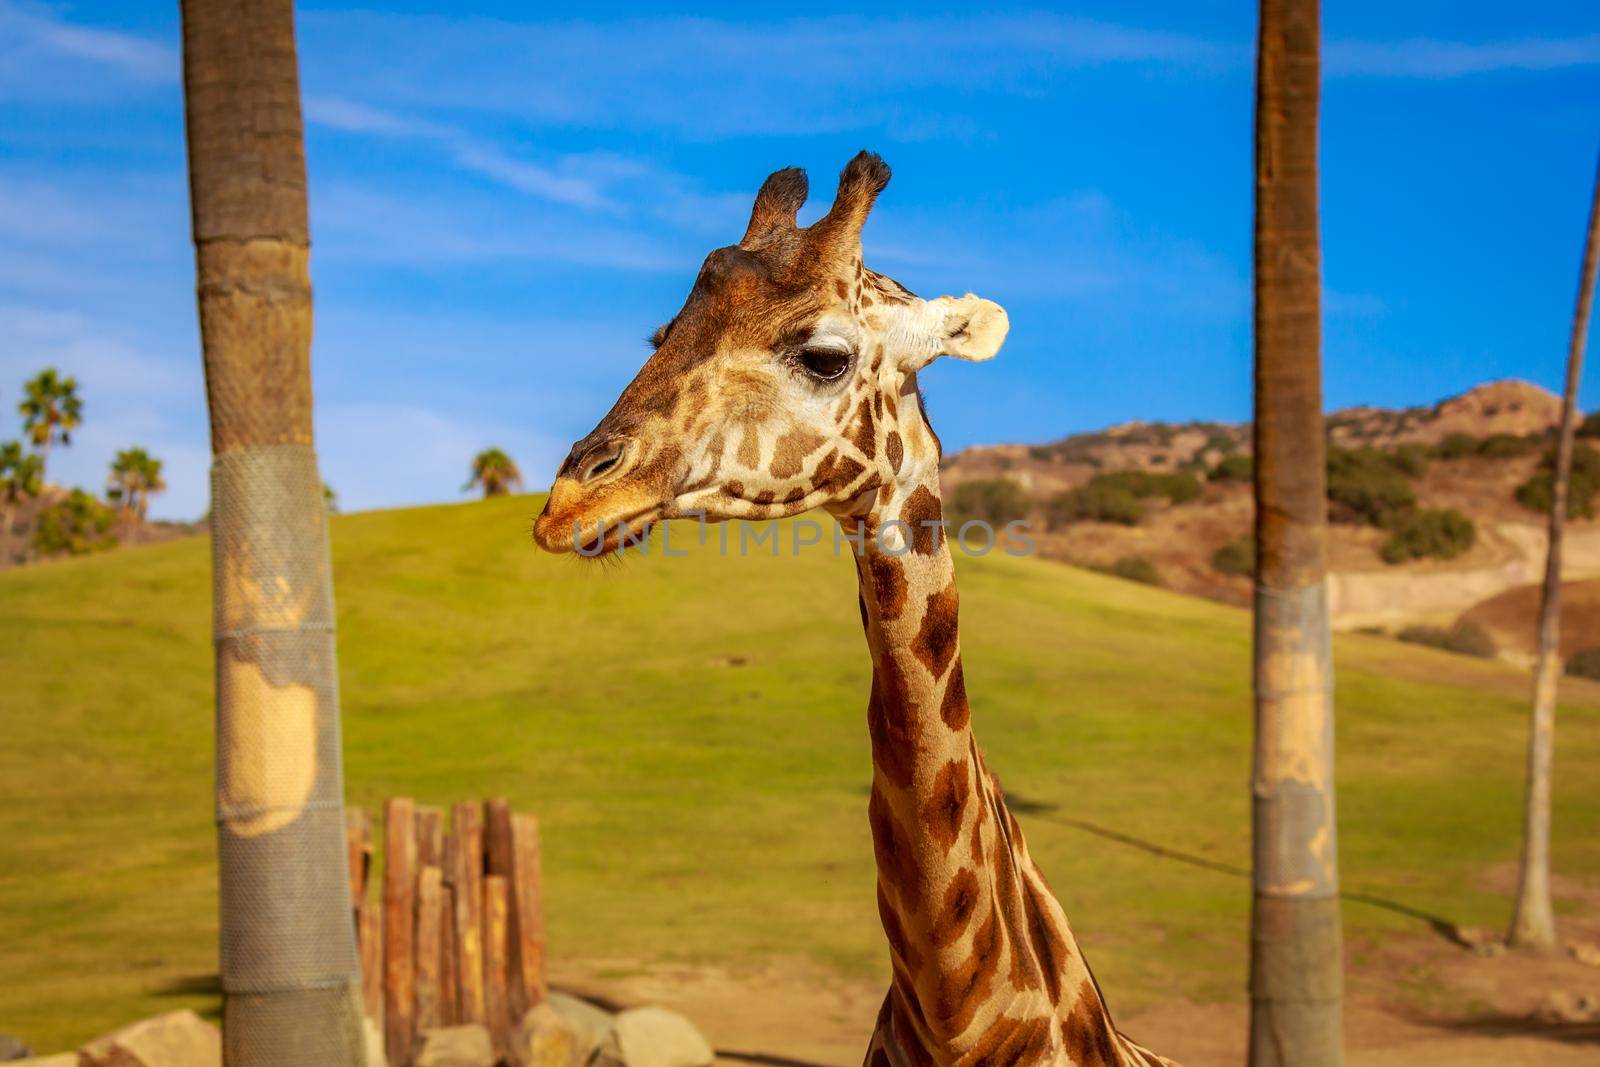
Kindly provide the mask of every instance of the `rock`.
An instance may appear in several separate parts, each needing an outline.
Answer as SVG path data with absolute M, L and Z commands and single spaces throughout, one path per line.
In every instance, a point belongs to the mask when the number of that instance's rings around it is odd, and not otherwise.
M 561 1015 L 575 1027 L 583 1042 L 586 1052 L 591 1052 L 602 1044 L 611 1032 L 614 1024 L 614 1014 L 578 997 L 557 991 L 547 993 L 544 1003 Z
M 542 1003 L 526 1012 L 511 1036 L 509 1058 L 516 1067 L 584 1067 L 592 1048 L 591 1044 L 572 1022 L 547 1003 Z
M 31 1049 L 18 1039 L 4 1034 L 0 1034 L 0 1061 L 7 1062 L 29 1059 L 33 1054 Z
M 204 1021 L 194 1011 L 185 1009 L 168 1013 L 135 1023 L 90 1042 L 79 1049 L 78 1060 L 80 1067 L 222 1067 L 221 1034 L 217 1027 Z
M 1600 1019 L 1600 1004 L 1594 997 L 1565 990 L 1558 990 L 1545 994 L 1535 1012 L 1536 1017 L 1542 1021 L 1556 1023 L 1586 1023 Z
M 363 1016 L 363 1031 L 365 1051 L 364 1067 L 388 1067 L 385 1049 L 385 1039 L 382 1029 L 374 1018 Z
M 616 1018 L 614 1025 L 614 1045 L 626 1067 L 710 1067 L 714 1060 L 714 1051 L 690 1021 L 680 1014 L 658 1007 L 643 1007 L 622 1012 Z
M 1589 942 L 1573 942 L 1569 946 L 1573 958 L 1579 962 L 1589 966 L 1600 967 L 1600 944 Z
M 78 1067 L 79 1061 L 77 1052 L 73 1052 L 13 1061 L 8 1061 L 8 1067 Z
M 479 1025 L 462 1025 L 426 1030 L 418 1037 L 411 1067 L 494 1067 L 496 1059 L 488 1029 Z

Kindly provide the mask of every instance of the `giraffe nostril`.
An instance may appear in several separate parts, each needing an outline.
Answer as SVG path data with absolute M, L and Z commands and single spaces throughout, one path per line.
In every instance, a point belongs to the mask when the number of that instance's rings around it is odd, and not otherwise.
M 580 483 L 588 483 L 620 469 L 628 452 L 627 441 L 623 439 L 612 439 L 598 444 L 585 454 L 579 464 L 577 478 Z

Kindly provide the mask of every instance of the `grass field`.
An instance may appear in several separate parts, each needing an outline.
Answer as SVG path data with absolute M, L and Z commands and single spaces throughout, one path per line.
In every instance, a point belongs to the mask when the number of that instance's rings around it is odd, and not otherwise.
M 821 547 L 802 556 L 720 558 L 714 547 L 607 568 L 536 553 L 526 534 L 539 500 L 523 497 L 467 505 L 349 515 L 333 522 L 349 799 L 370 806 L 398 792 L 435 804 L 502 793 L 543 820 L 551 952 L 564 958 L 741 963 L 797 956 L 857 976 L 884 969 L 865 812 L 869 766 L 864 711 L 869 668 L 857 619 L 852 563 Z M 195 538 L 0 574 L 0 1029 L 52 1050 L 157 1009 L 209 1005 L 215 953 L 209 547 Z M 1249 617 L 1239 611 L 1052 564 L 998 557 L 958 559 L 967 676 L 979 738 L 1014 799 L 1027 834 L 1116 1004 L 1130 1008 L 1174 997 L 1237 998 L 1243 982 L 1249 892 L 1243 878 L 1162 857 L 1083 829 L 1082 822 L 1237 868 L 1248 865 Z M 1526 681 L 1504 667 L 1356 635 L 1337 641 L 1340 844 L 1345 888 L 1458 923 L 1500 925 L 1510 905 L 1482 888 L 1482 871 L 1517 855 Z M 1600 879 L 1600 684 L 1570 687 L 1558 722 L 1555 856 L 1562 873 Z M 1423 927 L 1397 911 L 1352 900 L 1345 911 L 1352 942 L 1379 941 Z

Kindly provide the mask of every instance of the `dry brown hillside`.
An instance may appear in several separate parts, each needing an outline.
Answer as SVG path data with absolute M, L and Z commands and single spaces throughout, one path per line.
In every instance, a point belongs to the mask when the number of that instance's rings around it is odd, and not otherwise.
M 1337 411 L 1328 416 L 1329 442 L 1338 458 L 1355 471 L 1343 485 L 1355 504 L 1331 504 L 1330 560 L 1335 623 L 1344 628 L 1451 623 L 1474 606 L 1540 578 L 1544 554 L 1543 515 L 1516 499 L 1517 488 L 1536 476 L 1560 413 L 1560 398 L 1527 382 L 1500 380 L 1432 405 L 1401 410 L 1362 407 Z M 1252 514 L 1248 425 L 1199 422 L 1182 425 L 1134 422 L 1041 445 L 1006 444 L 968 449 L 946 458 L 946 497 L 969 514 L 988 486 L 1007 481 L 1024 497 L 1039 554 L 1081 565 L 1110 569 L 1194 594 L 1242 604 L 1249 597 L 1250 578 L 1235 565 L 1247 556 Z M 1470 523 L 1470 547 L 1460 542 L 1430 555 L 1391 563 L 1384 548 L 1405 527 L 1409 543 L 1428 544 L 1430 515 L 1449 510 Z M 1600 521 L 1575 519 L 1570 528 L 1565 574 L 1571 579 L 1600 578 Z M 1097 490 L 1120 485 L 1154 493 L 1139 499 L 1137 519 L 1103 517 L 1127 500 L 1114 494 L 1109 504 Z M 1508 610 L 1495 613 L 1504 648 L 1518 648 Z M 1406 493 L 1411 502 L 1389 508 L 1368 500 L 1387 491 Z M 1231 545 L 1232 558 L 1218 562 L 1218 551 Z

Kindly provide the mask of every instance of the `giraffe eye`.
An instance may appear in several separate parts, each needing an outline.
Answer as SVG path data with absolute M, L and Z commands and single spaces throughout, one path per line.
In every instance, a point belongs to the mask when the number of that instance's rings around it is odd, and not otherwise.
M 828 382 L 837 380 L 844 374 L 850 363 L 850 354 L 831 349 L 824 349 L 811 348 L 802 350 L 797 359 L 808 375 L 819 381 Z

